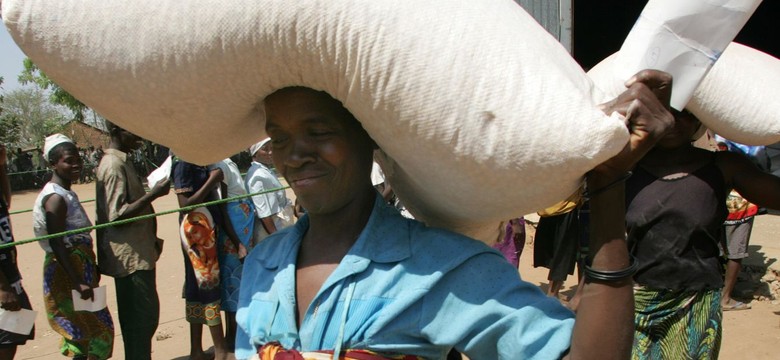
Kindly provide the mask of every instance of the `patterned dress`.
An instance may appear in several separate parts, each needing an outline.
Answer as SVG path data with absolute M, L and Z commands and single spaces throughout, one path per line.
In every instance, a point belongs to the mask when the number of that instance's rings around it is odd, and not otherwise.
M 186 320 L 191 323 L 198 323 L 210 326 L 221 324 L 221 299 L 220 274 L 217 252 L 217 241 L 220 231 L 217 224 L 221 223 L 221 215 L 218 207 L 212 206 L 195 209 L 180 218 L 182 247 L 184 258 L 185 273 L 184 296 L 186 301 L 185 312 Z M 208 168 L 178 160 L 174 163 L 172 173 L 175 193 L 191 196 L 203 186 L 208 178 Z M 207 197 L 205 201 L 216 200 L 211 197 Z
M 45 251 L 43 270 L 43 287 L 45 307 L 49 323 L 53 330 L 62 336 L 60 352 L 67 357 L 86 356 L 99 359 L 107 359 L 111 357 L 113 348 L 114 330 L 112 318 L 107 307 L 97 312 L 75 311 L 72 298 L 72 291 L 75 287 L 56 258 L 48 240 L 39 243 Z M 76 193 L 51 182 L 46 184 L 37 199 L 33 211 L 33 223 L 35 236 L 48 235 L 45 218 L 44 202 L 53 194 L 59 195 L 65 200 L 67 207 L 66 230 L 78 229 L 92 225 L 79 201 Z M 68 236 L 61 238 L 69 252 L 70 261 L 84 282 L 94 288 L 99 286 L 100 276 L 96 264 L 96 258 L 93 248 L 93 240 L 88 232 Z

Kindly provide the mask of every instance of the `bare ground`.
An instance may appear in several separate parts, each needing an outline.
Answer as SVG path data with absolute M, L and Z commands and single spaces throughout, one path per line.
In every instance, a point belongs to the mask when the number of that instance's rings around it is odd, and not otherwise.
M 187 359 L 189 352 L 189 327 L 184 318 L 184 302 L 181 296 L 183 280 L 183 258 L 180 250 L 176 214 L 158 217 L 159 229 L 158 236 L 166 240 L 164 250 L 158 263 L 157 278 L 161 307 L 160 323 L 153 344 L 153 359 Z M 780 348 L 780 305 L 770 299 L 752 301 L 752 310 L 729 312 L 724 313 L 724 331 L 721 359 L 775 359 Z M 16 359 L 61 359 L 58 349 L 59 336 L 50 329 L 43 312 L 42 277 L 43 250 L 36 244 L 19 245 L 19 266 L 24 278 L 24 285 L 30 297 L 34 310 L 40 311 L 36 320 L 36 339 L 18 349 Z M 780 254 L 780 216 L 764 215 L 757 218 L 750 248 L 749 270 L 762 271 L 769 265 L 775 264 Z M 521 259 L 520 271 L 524 279 L 542 287 L 546 286 L 546 269 L 533 269 L 532 264 L 533 238 L 529 235 L 525 251 Z M 11 215 L 14 234 L 16 241 L 33 238 L 31 213 Z M 15 192 L 11 211 L 31 209 L 38 191 Z M 747 274 L 745 283 L 738 286 L 749 298 L 753 292 L 766 293 L 770 284 L 756 281 Z M 100 283 L 109 287 L 109 309 L 113 312 L 115 324 L 118 324 L 113 280 L 105 276 Z M 175 196 L 170 194 L 154 202 L 155 208 L 160 211 L 177 208 Z M 94 184 L 74 185 L 74 189 L 82 200 L 94 198 Z M 117 327 L 114 350 L 114 359 L 124 359 L 121 331 Z M 576 282 L 572 276 L 566 284 L 564 294 L 571 296 Z M 95 209 L 94 202 L 84 204 L 89 215 L 94 216 Z M 212 347 L 208 332 L 204 329 L 204 348 Z

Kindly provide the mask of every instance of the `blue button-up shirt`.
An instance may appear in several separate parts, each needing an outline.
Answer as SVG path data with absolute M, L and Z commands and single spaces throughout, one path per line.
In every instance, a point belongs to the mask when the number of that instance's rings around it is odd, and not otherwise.
M 433 359 L 443 359 L 452 347 L 475 359 L 558 359 L 569 349 L 574 315 L 553 298 L 547 297 L 535 286 L 521 280 L 516 269 L 505 260 L 500 253 L 477 241 L 445 230 L 427 227 L 419 222 L 407 219 L 378 199 L 366 226 L 354 245 L 322 286 L 309 307 L 299 329 L 296 323 L 296 257 L 303 236 L 309 225 L 306 215 L 295 226 L 270 236 L 257 246 L 245 260 L 237 316 L 236 358 L 241 359 L 252 357 L 258 347 L 277 340 L 283 347 L 300 351 L 333 350 L 339 341 L 344 349 L 367 349 L 382 353 L 415 355 Z

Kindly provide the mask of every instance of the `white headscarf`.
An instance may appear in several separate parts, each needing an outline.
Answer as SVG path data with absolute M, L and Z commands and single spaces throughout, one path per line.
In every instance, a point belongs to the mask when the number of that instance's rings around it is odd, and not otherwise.
M 249 148 L 250 155 L 253 156 L 254 156 L 257 151 L 264 145 L 271 140 L 270 137 L 269 137 L 253 145 Z
M 50 151 L 56 146 L 63 143 L 69 143 L 76 144 L 72 140 L 63 134 L 57 133 L 46 137 L 43 148 L 43 152 L 47 161 L 51 161 L 50 155 Z

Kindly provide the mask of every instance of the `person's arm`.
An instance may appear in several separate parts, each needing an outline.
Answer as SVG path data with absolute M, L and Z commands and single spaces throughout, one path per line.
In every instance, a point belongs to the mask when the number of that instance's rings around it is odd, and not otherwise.
M 65 272 L 72 284 L 74 289 L 80 293 L 82 299 L 94 299 L 93 289 L 90 285 L 86 283 L 76 270 L 70 258 L 70 250 L 66 248 L 62 236 L 48 240 L 56 259 Z M 48 197 L 44 204 L 45 215 L 47 231 L 50 234 L 60 233 L 66 230 L 67 206 L 65 200 L 59 195 L 55 194 Z
M 239 259 L 243 259 L 247 254 L 247 250 L 245 246 L 241 243 L 232 223 L 227 207 L 227 203 L 222 203 L 218 205 L 221 213 L 224 224 L 221 224 L 227 234 L 229 241 L 231 241 L 237 250 L 238 256 Z M 227 186 L 224 182 L 220 182 L 220 186 L 221 194 L 227 194 Z M 223 199 L 227 197 L 223 195 Z
M 8 177 L 7 168 L 7 153 L 6 149 L 4 145 L 0 144 L 0 195 L 5 201 L 6 205 L 10 210 L 11 204 L 11 193 L 10 182 Z
M 120 169 L 116 169 L 105 175 L 105 179 L 100 179 L 105 193 L 107 210 L 107 217 L 108 221 L 115 221 L 127 219 L 139 215 L 142 210 L 146 208 L 156 199 L 169 193 L 170 189 L 170 179 L 155 186 L 146 194 L 131 203 L 127 203 L 127 180 Z
M 203 203 L 206 198 L 219 184 L 224 178 L 224 175 L 220 169 L 214 169 L 209 172 L 209 176 L 205 183 L 196 191 L 191 195 L 187 196 L 186 194 L 177 194 L 177 197 L 180 207 L 190 206 Z
M 780 210 L 780 177 L 775 176 L 760 170 L 753 162 L 742 154 L 731 152 L 716 152 L 718 166 L 723 170 L 726 182 L 741 195 L 750 202 L 762 207 Z
M 10 311 L 17 311 L 21 309 L 18 297 L 4 273 L 0 270 L 0 307 L 5 310 Z
M 627 117 L 630 135 L 629 142 L 621 153 L 590 171 L 587 176 L 588 189 L 593 195 L 590 200 L 590 216 L 591 226 L 589 259 L 593 270 L 612 271 L 628 268 L 630 261 L 625 236 L 625 189 L 623 181 L 615 182 L 620 179 L 646 154 L 673 123 L 673 118 L 667 107 L 671 90 L 671 75 L 656 71 L 642 71 L 626 84 L 630 88 L 616 99 L 605 106 L 605 113 L 617 111 Z M 579 359 L 625 359 L 630 357 L 633 338 L 634 303 L 631 276 L 617 281 L 596 281 L 586 276 L 582 299 L 579 305 L 568 358 Z
M 383 199 L 386 203 L 390 201 L 392 198 L 394 193 L 391 186 L 386 180 L 383 184 L 381 195 Z
M 269 235 L 275 233 L 277 230 L 275 224 L 273 220 L 273 216 L 270 216 L 266 217 L 260 218 L 262 226 L 263 226 L 266 231 Z

